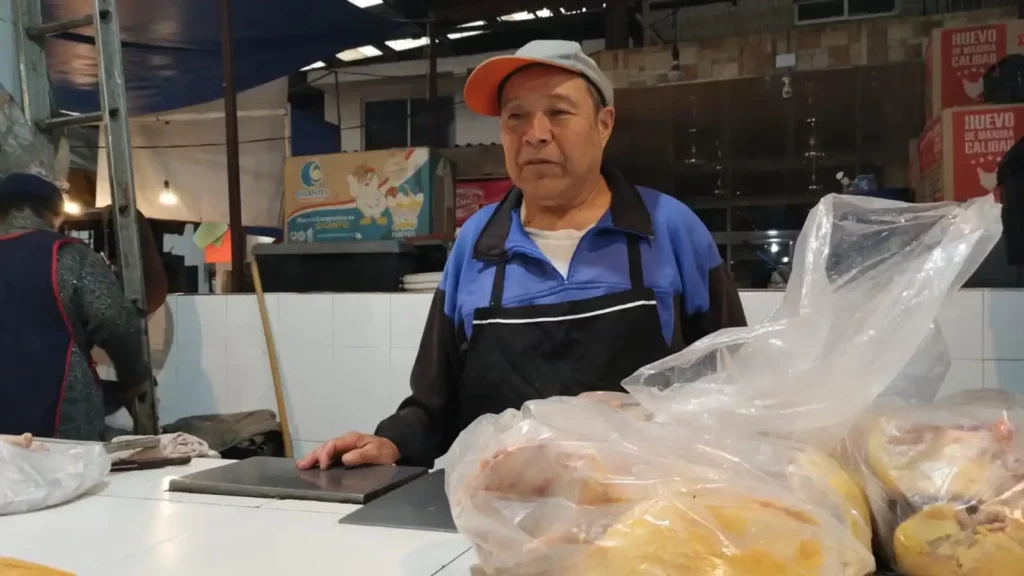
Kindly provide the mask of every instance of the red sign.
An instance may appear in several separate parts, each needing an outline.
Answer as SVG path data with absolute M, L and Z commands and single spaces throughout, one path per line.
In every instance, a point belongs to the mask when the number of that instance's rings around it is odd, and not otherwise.
M 1007 54 L 1006 24 L 998 24 L 977 27 L 943 31 L 942 37 L 941 86 L 943 107 L 967 105 L 981 101 L 984 87 L 982 79 L 987 70 Z
M 1003 156 L 1024 134 L 1024 107 L 1014 106 L 997 107 L 954 111 L 951 116 L 953 172 L 953 185 L 957 200 L 999 192 L 996 186 L 996 171 Z
M 925 47 L 926 111 L 928 117 L 939 116 L 944 109 L 981 104 L 984 99 L 984 75 L 990 68 L 1008 55 L 1024 52 L 1024 19 L 960 28 L 934 29 Z
M 509 179 L 491 179 L 487 180 L 461 181 L 456 183 L 456 226 L 461 226 L 475 213 L 484 206 L 498 202 L 504 197 L 513 185 Z

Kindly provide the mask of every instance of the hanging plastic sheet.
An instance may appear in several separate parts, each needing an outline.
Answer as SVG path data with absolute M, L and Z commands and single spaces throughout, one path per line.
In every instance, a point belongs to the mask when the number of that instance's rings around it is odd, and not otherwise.
M 0 178 L 15 172 L 30 172 L 57 182 L 55 167 L 55 151 L 50 141 L 33 128 L 29 123 L 11 93 L 0 84 Z

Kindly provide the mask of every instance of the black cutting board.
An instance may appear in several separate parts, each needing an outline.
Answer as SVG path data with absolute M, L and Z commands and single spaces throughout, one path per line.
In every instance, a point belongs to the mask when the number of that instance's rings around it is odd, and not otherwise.
M 305 500 L 358 504 L 365 504 L 427 473 L 425 468 L 390 466 L 376 466 L 352 468 L 337 467 L 326 470 L 317 469 L 301 471 L 296 469 L 295 461 L 283 458 L 255 457 L 170 480 L 169 491 L 248 497 Z
M 341 519 L 339 523 L 358 525 L 408 529 L 443 532 L 457 532 L 451 513 L 444 486 L 445 478 L 443 470 L 436 470 L 401 487 L 375 500 Z

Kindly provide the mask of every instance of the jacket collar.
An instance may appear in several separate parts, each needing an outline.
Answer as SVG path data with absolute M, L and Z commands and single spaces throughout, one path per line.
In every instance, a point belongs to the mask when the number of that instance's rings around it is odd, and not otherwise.
M 509 255 L 526 236 L 525 231 L 517 215 L 523 199 L 522 191 L 514 186 L 498 205 L 484 226 L 474 247 L 473 258 L 483 261 L 505 261 Z M 619 171 L 607 166 L 602 166 L 601 172 L 605 179 L 612 194 L 610 207 L 608 211 L 598 222 L 595 228 L 610 228 L 649 237 L 653 234 L 650 213 L 636 187 L 629 183 Z

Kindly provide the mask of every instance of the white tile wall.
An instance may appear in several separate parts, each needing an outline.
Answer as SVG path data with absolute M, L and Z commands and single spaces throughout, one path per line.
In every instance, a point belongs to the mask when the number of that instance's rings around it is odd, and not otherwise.
M 987 360 L 1024 360 L 1024 338 L 1021 333 L 1024 326 L 1024 290 L 991 290 L 985 292 L 983 358 Z
M 268 313 L 276 346 L 286 402 L 297 452 L 306 453 L 320 442 L 350 430 L 372 430 L 380 420 L 390 414 L 409 393 L 409 380 L 432 295 L 412 294 L 276 294 L 267 296 Z M 163 329 L 166 360 L 159 371 L 161 420 L 167 422 L 190 415 L 276 408 L 266 343 L 255 297 L 247 295 L 171 296 Z M 1024 339 L 1019 335 L 1024 322 L 1024 291 L 966 290 L 953 296 L 938 319 L 950 347 L 953 363 L 940 393 L 944 394 L 982 386 L 1006 388 L 1024 393 Z M 762 321 L 781 302 L 782 292 L 746 292 L 741 294 L 749 322 Z

